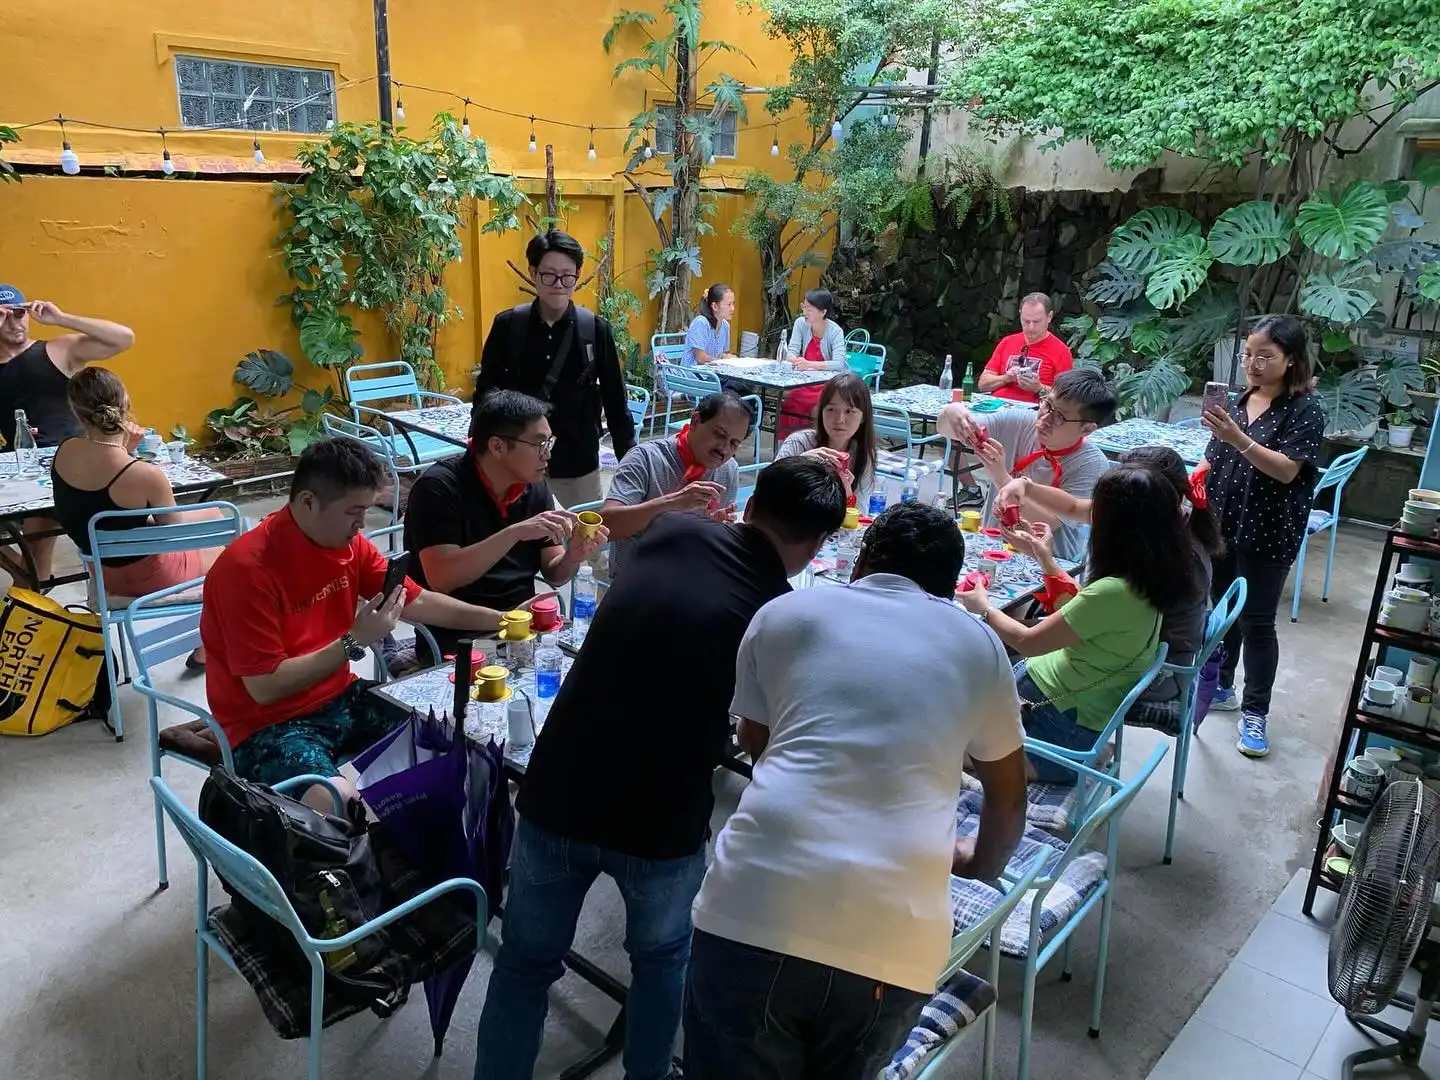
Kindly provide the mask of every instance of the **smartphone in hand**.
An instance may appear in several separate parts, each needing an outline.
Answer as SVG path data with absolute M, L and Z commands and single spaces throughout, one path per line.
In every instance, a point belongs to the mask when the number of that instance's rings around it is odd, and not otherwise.
M 404 581 L 407 575 L 409 556 L 408 551 L 403 551 L 388 558 L 387 567 L 381 592 L 382 603 L 388 600 L 393 593 Z
M 1207 411 L 1213 407 L 1217 407 L 1228 412 L 1230 397 L 1230 389 L 1225 383 L 1211 381 L 1206 384 L 1203 394 L 1202 403 L 1202 411 Z

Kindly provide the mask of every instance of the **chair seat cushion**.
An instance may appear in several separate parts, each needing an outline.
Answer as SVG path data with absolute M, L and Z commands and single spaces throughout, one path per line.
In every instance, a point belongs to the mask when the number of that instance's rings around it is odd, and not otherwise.
M 202 720 L 198 719 L 190 722 L 175 724 L 160 730 L 158 739 L 160 750 L 189 759 L 208 768 L 221 764 L 223 759 L 219 743 L 213 730 Z
M 1106 868 L 1106 854 L 1097 851 L 1084 853 L 1072 860 L 1046 895 L 1040 915 L 1041 940 L 1074 914 L 1103 879 Z M 954 923 L 958 932 L 977 923 L 1003 898 L 998 890 L 984 882 L 952 877 L 950 884 Z M 1039 852 L 1047 849 L 1054 853 L 1046 861 L 1042 876 L 1050 874 L 1065 852 L 1064 840 L 1028 824 L 1007 867 L 1012 875 L 1020 876 Z M 1026 895 L 1016 906 L 1001 928 L 1001 952 L 1013 958 L 1024 958 L 1028 953 L 1032 895 Z M 961 795 L 957 812 L 957 830 L 959 836 L 973 836 L 978 830 L 982 794 L 966 790 Z
M 908 1080 L 918 1074 L 930 1059 L 947 1041 L 956 1038 L 985 1013 L 996 1001 L 996 988 L 984 979 L 962 969 L 940 989 L 923 1008 L 919 1018 L 903 1044 L 882 1074 L 882 1080 Z
M 1313 534 L 1329 526 L 1333 519 L 1333 515 L 1328 511 L 1313 508 L 1309 513 L 1306 526 L 1307 534 Z

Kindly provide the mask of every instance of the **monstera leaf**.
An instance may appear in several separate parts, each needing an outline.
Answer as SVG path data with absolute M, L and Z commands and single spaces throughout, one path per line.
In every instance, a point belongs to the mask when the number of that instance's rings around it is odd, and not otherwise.
M 1111 238 L 1107 252 L 1110 259 L 1122 267 L 1143 274 L 1147 273 L 1164 257 L 1165 249 L 1176 241 L 1189 236 L 1200 237 L 1201 223 L 1188 213 L 1171 207 L 1151 207 L 1140 211 L 1116 229 Z
M 1407 406 L 1411 403 L 1410 390 L 1419 390 L 1424 386 L 1425 377 L 1417 357 L 1390 353 L 1374 370 L 1376 383 L 1386 401 L 1395 406 Z
M 1138 298 L 1145 290 L 1144 276 L 1137 271 L 1124 267 L 1113 261 L 1106 259 L 1096 269 L 1098 276 L 1086 293 L 1086 299 L 1096 304 L 1119 305 L 1128 303 Z
M 1101 314 L 1096 322 L 1096 328 L 1101 339 L 1108 341 L 1121 341 L 1130 337 L 1138 324 L 1154 317 L 1156 313 L 1153 307 L 1143 301 L 1126 307 Z
M 1255 266 L 1274 262 L 1290 251 L 1293 223 L 1289 211 L 1267 201 L 1250 201 L 1228 209 L 1217 218 L 1207 238 L 1208 249 L 1217 261 L 1235 266 Z
M 1368 286 L 1379 284 L 1379 277 L 1366 263 L 1354 263 L 1341 268 L 1333 273 L 1325 271 L 1315 271 L 1305 281 L 1299 293 L 1299 306 L 1305 313 L 1317 316 L 1342 326 L 1355 323 L 1378 304 L 1378 299 Z
M 1416 293 L 1423 299 L 1431 303 L 1440 303 L 1440 262 L 1430 262 L 1424 266 L 1416 279 L 1414 287 Z
M 1117 380 L 1117 388 L 1123 410 L 1132 415 L 1159 416 L 1189 388 L 1190 378 L 1183 365 L 1168 357 L 1161 357 L 1150 362 L 1146 367 L 1121 374 Z
M 1382 272 L 1414 271 L 1431 262 L 1440 261 L 1440 245 L 1426 241 L 1407 238 L 1377 244 L 1365 257 Z
M 234 376 L 235 381 L 263 397 L 276 397 L 287 393 L 294 385 L 294 367 L 292 361 L 282 353 L 267 349 L 258 349 L 246 355 L 237 366 Z
M 1163 321 L 1157 318 L 1136 324 L 1130 335 L 1130 344 L 1135 351 L 1146 356 L 1158 356 L 1164 352 L 1170 337 L 1170 331 Z
M 1187 301 L 1178 317 L 1171 320 L 1171 348 L 1178 352 L 1189 352 L 1201 349 L 1207 350 L 1223 337 L 1234 332 L 1237 318 L 1238 300 L 1234 288 L 1209 282 Z
M 1361 180 L 1350 184 L 1335 201 L 1326 193 L 1317 193 L 1300 206 L 1296 221 L 1297 230 L 1303 242 L 1312 250 L 1323 257 L 1348 261 L 1370 250 L 1381 238 L 1390 222 L 1389 199 L 1384 189 L 1374 182 Z
M 1326 416 L 1326 435 L 1362 429 L 1379 415 L 1383 397 L 1371 370 L 1358 368 L 1341 374 L 1333 365 L 1320 373 L 1317 390 Z
M 1163 246 L 1158 262 L 1154 263 L 1146 282 L 1146 299 L 1156 308 L 1162 310 L 1177 307 L 1197 291 L 1206 281 L 1213 257 L 1204 239 L 1197 233 L 1189 233 Z

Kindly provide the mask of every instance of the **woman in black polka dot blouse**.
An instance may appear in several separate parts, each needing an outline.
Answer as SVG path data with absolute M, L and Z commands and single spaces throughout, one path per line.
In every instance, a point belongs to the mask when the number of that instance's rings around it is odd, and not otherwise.
M 1213 709 L 1241 709 L 1238 748 L 1246 756 L 1259 757 L 1269 752 L 1266 724 L 1279 655 L 1275 622 L 1281 591 L 1304 538 L 1318 475 L 1317 461 L 1325 426 L 1323 408 L 1311 389 L 1312 378 L 1304 325 L 1292 315 L 1269 315 L 1257 320 L 1244 344 L 1244 365 L 1247 389 L 1228 410 L 1212 405 L 1201 420 L 1213 436 L 1205 454 L 1210 466 L 1205 488 L 1209 506 L 1220 522 L 1227 550 L 1215 562 L 1211 593 L 1217 600 L 1238 575 L 1247 578 L 1247 599 L 1239 619 L 1225 639 L 1226 656 Z M 1243 649 L 1245 673 L 1244 699 L 1237 702 L 1233 677 Z

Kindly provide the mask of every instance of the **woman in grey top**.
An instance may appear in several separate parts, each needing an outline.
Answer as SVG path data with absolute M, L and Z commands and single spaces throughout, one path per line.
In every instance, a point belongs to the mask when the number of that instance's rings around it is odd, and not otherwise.
M 875 480 L 876 462 L 876 439 L 869 388 L 859 376 L 847 372 L 836 376 L 823 385 L 815 414 L 814 426 L 794 433 L 784 440 L 775 456 L 775 460 L 802 454 L 829 457 L 838 452 L 848 454 L 848 469 L 852 475 L 851 504 L 859 506 L 863 513 Z
M 802 314 L 794 323 L 788 345 L 789 355 L 795 367 L 805 370 L 847 371 L 848 365 L 844 331 L 831 317 L 835 307 L 834 296 L 827 290 L 817 289 L 807 292 L 801 306 Z M 816 412 L 820 393 L 820 385 L 809 385 L 790 390 L 783 398 L 777 425 L 777 437 L 783 439 L 807 426 Z

